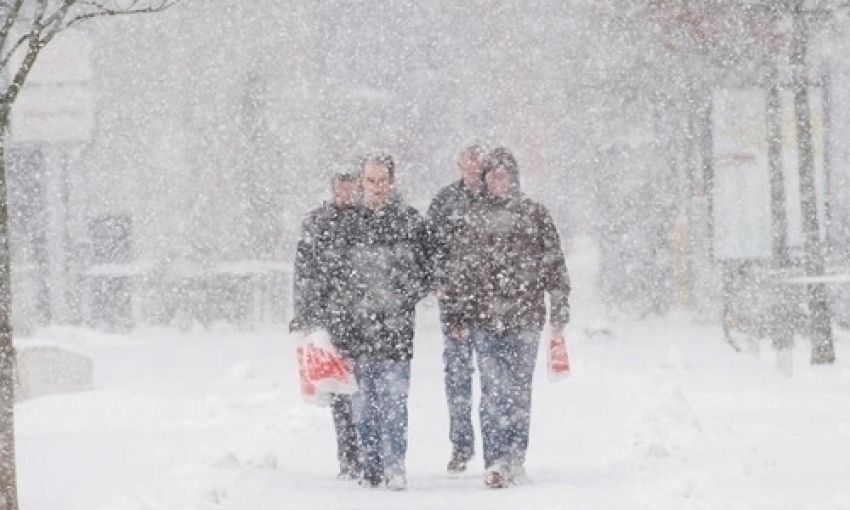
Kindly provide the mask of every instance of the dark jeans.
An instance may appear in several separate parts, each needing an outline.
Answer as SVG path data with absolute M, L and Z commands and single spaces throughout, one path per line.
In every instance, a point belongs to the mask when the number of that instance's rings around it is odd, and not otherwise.
M 474 371 L 473 356 L 473 344 L 471 339 L 457 340 L 450 335 L 449 327 L 443 319 L 443 312 L 441 308 L 441 319 L 444 344 L 443 354 L 445 390 L 450 420 L 450 427 L 449 434 L 452 445 L 452 453 L 461 455 L 470 456 L 475 452 L 475 437 L 472 420 L 472 388 Z
M 532 397 L 532 383 L 541 332 L 536 330 L 496 333 L 474 329 L 469 335 L 476 351 L 481 379 L 481 402 L 479 407 L 482 432 L 485 467 L 504 466 L 522 466 L 525 461 L 529 440 Z
M 340 465 L 341 470 L 358 472 L 360 468 L 360 464 L 357 443 L 356 431 L 353 417 L 352 406 L 352 396 L 343 394 L 335 394 L 332 399 L 331 404 L 332 415 L 336 433 L 337 445 L 337 455 Z
M 359 390 L 354 396 L 353 400 L 355 421 L 364 477 L 369 478 L 387 477 L 397 474 L 406 474 L 405 461 L 408 442 L 408 397 L 410 381 L 410 361 L 380 361 L 359 359 L 355 362 L 354 368 Z

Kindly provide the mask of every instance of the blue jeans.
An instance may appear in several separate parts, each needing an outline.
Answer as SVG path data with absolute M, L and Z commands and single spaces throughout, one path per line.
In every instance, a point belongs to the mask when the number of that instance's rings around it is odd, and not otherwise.
M 497 333 L 474 329 L 469 335 L 476 351 L 481 381 L 481 402 L 479 408 L 482 432 L 485 468 L 497 465 L 520 466 L 524 464 L 529 441 L 533 375 L 542 331 L 534 330 Z
M 359 390 L 353 397 L 353 407 L 363 476 L 375 478 L 405 473 L 405 461 L 408 439 L 408 411 L 407 404 L 410 381 L 410 361 L 367 360 L 355 360 L 354 370 Z
M 449 434 L 452 445 L 453 454 L 468 456 L 472 456 L 475 450 L 475 438 L 472 420 L 472 384 L 474 371 L 473 356 L 473 345 L 469 338 L 459 341 L 450 335 L 449 326 L 444 322 L 441 309 L 442 332 L 444 339 L 444 346 L 443 355 L 445 390 L 449 412 L 450 424 Z

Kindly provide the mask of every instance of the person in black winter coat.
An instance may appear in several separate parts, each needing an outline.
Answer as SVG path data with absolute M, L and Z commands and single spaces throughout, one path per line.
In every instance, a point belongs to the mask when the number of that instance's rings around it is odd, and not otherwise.
M 472 206 L 481 200 L 482 180 L 481 176 L 484 150 L 480 145 L 472 145 L 462 151 L 457 162 L 461 175 L 459 180 L 441 189 L 431 202 L 428 212 L 429 230 L 429 246 L 434 275 L 434 283 L 439 303 L 441 326 L 444 343 L 443 357 L 445 389 L 450 419 L 449 437 L 452 444 L 452 453 L 446 469 L 451 473 L 459 473 L 465 471 L 467 464 L 475 452 L 475 436 L 472 419 L 472 383 L 474 371 L 473 346 L 472 342 L 460 341 L 450 334 L 450 325 L 446 319 L 446 308 L 445 291 L 450 270 L 456 255 L 452 249 L 463 229 L 463 221 Z
M 346 319 L 350 314 L 350 300 L 346 298 L 346 285 L 351 273 L 347 267 L 348 250 L 351 244 L 357 217 L 356 203 L 359 187 L 356 176 L 345 174 L 336 174 L 332 182 L 333 200 L 310 212 L 302 225 L 301 234 L 296 251 L 293 294 L 294 300 L 294 316 L 290 324 L 290 330 L 307 333 L 319 328 L 327 330 L 332 338 L 338 339 L 349 334 L 350 322 Z M 352 410 L 352 399 L 350 395 L 336 394 L 330 399 L 337 440 L 337 455 L 340 466 L 339 479 L 355 479 L 360 477 L 360 463 Z
M 466 214 L 463 233 L 454 247 L 456 255 L 445 292 L 447 321 L 451 332 L 459 341 L 473 342 L 481 381 L 480 417 L 487 486 L 497 488 L 524 481 L 531 419 L 533 375 L 542 331 L 548 319 L 552 335 L 560 336 L 569 320 L 569 297 L 571 286 L 558 232 L 551 216 L 543 205 L 524 196 L 520 191 L 519 170 L 513 155 L 506 148 L 492 150 L 485 160 L 483 173 L 484 187 L 483 199 Z
M 410 362 L 414 354 L 413 345 L 416 305 L 429 291 L 430 272 L 425 248 L 426 232 L 424 221 L 418 212 L 394 196 L 395 166 L 392 158 L 384 153 L 365 157 L 361 169 L 363 203 L 358 209 L 356 240 L 350 250 L 351 276 L 348 285 L 353 310 L 351 334 L 337 340 L 337 347 L 354 362 L 354 369 L 359 391 L 354 397 L 355 418 L 363 471 L 362 483 L 367 486 L 377 486 L 384 482 L 392 491 L 407 488 L 405 463 L 408 425 L 407 402 L 410 379 Z

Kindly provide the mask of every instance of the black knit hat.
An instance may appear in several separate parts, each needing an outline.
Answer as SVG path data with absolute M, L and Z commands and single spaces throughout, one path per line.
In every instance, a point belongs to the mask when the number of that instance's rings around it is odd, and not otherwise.
M 482 172 L 482 180 L 484 184 L 484 192 L 485 196 L 489 195 L 486 185 L 486 177 L 489 172 L 499 167 L 503 168 L 510 174 L 512 182 L 509 194 L 516 194 L 520 192 L 519 172 L 518 165 L 512 153 L 509 149 L 503 147 L 499 147 L 492 150 L 484 160 Z

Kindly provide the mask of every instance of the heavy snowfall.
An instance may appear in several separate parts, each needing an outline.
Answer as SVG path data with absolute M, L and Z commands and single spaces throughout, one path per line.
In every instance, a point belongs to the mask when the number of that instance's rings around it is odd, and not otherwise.
M 15 475 L 19 508 L 26 510 L 501 508 L 850 510 L 850 145 L 850 4 L 841 0 L 646 0 L 298 1 L 180 0 L 146 13 L 154 1 L 36 2 L 1 2 L 0 99 L 2 177 L 6 188 L 8 272 L 0 266 L 0 299 L 10 291 L 9 313 L 17 362 L 14 411 L 14 463 L 8 463 L 8 409 L 0 408 L 0 495 L 6 498 L 10 464 Z M 473 401 L 476 454 L 460 475 L 445 470 L 451 452 L 438 289 L 432 287 L 415 307 L 405 491 L 394 492 L 340 479 L 332 411 L 302 397 L 296 355 L 296 254 L 307 214 L 330 200 L 333 175 L 358 173 L 362 156 L 379 150 L 395 160 L 395 196 L 424 217 L 438 190 L 460 179 L 458 154 L 472 144 L 509 149 L 516 158 L 522 194 L 543 205 L 557 230 L 572 287 L 565 337 L 572 371 L 564 380 L 548 380 L 545 348 L 537 352 L 526 483 L 497 491 L 486 487 L 479 415 L 480 369 L 474 373 Z M 29 40 L 76 14 L 82 18 L 44 42 L 24 83 L 18 82 Z M 360 260 L 360 274 L 379 273 L 376 261 Z
M 812 367 L 806 345 L 795 348 L 792 378 L 777 370 L 770 344 L 762 342 L 739 354 L 723 342 L 719 326 L 695 324 L 689 314 L 679 313 L 645 319 L 609 321 L 594 289 L 595 251 L 588 240 L 579 240 L 570 262 L 575 282 L 574 321 L 566 328 L 573 372 L 566 380 L 549 382 L 542 354 L 536 374 L 527 485 L 495 492 L 484 487 L 481 457 L 472 460 L 467 474 L 452 477 L 444 471 L 450 450 L 441 358 L 442 345 L 434 301 L 420 304 L 410 395 L 409 489 L 402 493 L 360 488 L 355 481 L 338 481 L 334 433 L 329 409 L 306 404 L 300 397 L 293 344 L 283 331 L 241 332 L 223 327 L 185 332 L 155 329 L 120 336 L 67 327 L 48 328 L 18 345 L 54 344 L 91 356 L 95 366 L 95 387 L 92 391 L 35 398 L 17 406 L 21 508 L 82 510 L 253 509 L 541 508 L 746 509 L 850 509 L 847 475 L 850 468 L 850 370 L 847 333 L 837 337 L 838 361 L 830 367 Z

